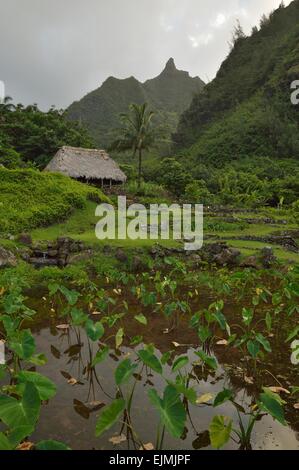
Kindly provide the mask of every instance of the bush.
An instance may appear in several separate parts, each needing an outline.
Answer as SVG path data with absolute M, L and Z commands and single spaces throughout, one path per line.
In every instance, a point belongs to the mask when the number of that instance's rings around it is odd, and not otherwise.
M 187 202 L 194 203 L 202 204 L 206 205 L 211 204 L 214 202 L 214 196 L 210 192 L 208 189 L 204 180 L 195 180 L 187 185 L 185 191 L 185 197 L 187 201 Z
M 30 230 L 37 227 L 46 226 L 63 220 L 75 209 L 84 207 L 88 199 L 100 202 L 108 202 L 109 200 L 101 191 L 95 188 L 75 181 L 61 174 L 47 173 L 42 173 L 36 170 L 27 169 L 25 170 L 9 170 L 4 168 L 0 168 L 0 220 L 1 218 L 0 230 L 1 234 L 16 233 L 26 230 Z

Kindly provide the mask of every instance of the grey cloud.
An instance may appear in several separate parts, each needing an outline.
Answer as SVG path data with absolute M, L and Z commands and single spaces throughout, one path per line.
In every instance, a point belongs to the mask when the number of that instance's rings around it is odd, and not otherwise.
M 178 0 L 0 0 L 0 79 L 5 82 L 7 94 L 13 96 L 15 101 L 27 104 L 35 102 L 45 109 L 53 104 L 59 107 L 64 107 L 98 86 L 110 75 L 122 78 L 133 75 L 142 81 L 158 74 L 169 57 L 174 57 L 178 68 L 188 70 L 191 75 L 198 75 L 205 80 L 212 79 L 229 49 L 228 44 L 235 21 L 239 18 L 246 33 L 257 23 L 263 13 L 267 13 L 280 4 L 279 0 Z

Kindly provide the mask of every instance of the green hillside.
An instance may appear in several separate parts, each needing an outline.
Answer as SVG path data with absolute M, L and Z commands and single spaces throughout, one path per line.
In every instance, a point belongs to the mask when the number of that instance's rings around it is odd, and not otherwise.
M 62 221 L 71 215 L 74 210 L 80 208 L 84 208 L 88 200 L 100 202 L 104 202 L 108 201 L 101 191 L 93 187 L 80 183 L 60 174 L 44 173 L 34 170 L 10 170 L 0 167 L 0 236 L 10 233 L 16 233 L 31 229 L 50 225 Z
M 67 112 L 70 119 L 78 121 L 86 126 L 90 131 L 98 145 L 103 146 L 107 146 L 111 141 L 113 137 L 113 130 L 119 126 L 119 113 L 128 111 L 128 106 L 132 103 L 140 104 L 147 101 L 153 109 L 157 112 L 158 120 L 169 125 L 170 131 L 174 131 L 177 125 L 179 116 L 190 104 L 194 94 L 203 88 L 204 84 L 200 78 L 191 78 L 187 72 L 177 70 L 174 63 L 173 59 L 170 59 L 162 73 L 157 77 L 147 81 L 143 84 L 133 77 L 122 80 L 112 77 L 108 78 L 100 88 L 88 94 L 79 101 L 73 103 L 69 108 Z
M 192 148 L 187 153 L 197 160 L 218 164 L 247 156 L 290 157 L 299 157 L 298 107 L 291 104 L 290 97 L 291 93 L 290 86 L 291 82 L 299 78 L 299 0 L 295 0 L 287 8 L 282 5 L 267 18 L 263 17 L 259 28 L 254 28 L 250 37 L 246 37 L 240 29 L 236 31 L 233 47 L 229 55 L 222 64 L 215 79 L 204 88 L 193 100 L 189 108 L 181 116 L 177 132 L 173 137 L 177 149 Z

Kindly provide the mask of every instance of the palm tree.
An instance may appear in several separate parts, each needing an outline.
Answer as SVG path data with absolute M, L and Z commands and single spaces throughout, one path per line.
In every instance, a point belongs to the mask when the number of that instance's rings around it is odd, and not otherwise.
M 2 101 L 0 101 L 0 111 L 5 112 L 13 111 L 15 108 L 15 107 L 12 102 L 12 98 L 6 95 Z
M 154 111 L 149 111 L 147 103 L 141 104 L 143 105 L 133 104 L 129 105 L 129 113 L 123 113 L 120 115 L 120 119 L 123 125 L 118 131 L 120 136 L 115 140 L 111 146 L 111 148 L 123 151 L 132 150 L 134 158 L 138 153 L 138 188 L 140 188 L 141 183 L 142 161 L 142 154 L 144 150 L 148 150 L 153 144 L 155 139 L 155 133 L 152 127 L 152 119 L 154 115 Z

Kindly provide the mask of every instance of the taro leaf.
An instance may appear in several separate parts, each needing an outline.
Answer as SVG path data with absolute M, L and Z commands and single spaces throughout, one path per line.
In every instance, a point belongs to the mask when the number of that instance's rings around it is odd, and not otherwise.
M 162 365 L 164 365 L 170 360 L 172 353 L 172 351 L 168 351 L 164 353 L 163 354 L 161 357 L 161 361 Z
M 287 339 L 286 338 L 286 342 L 288 342 L 292 340 L 294 338 L 299 334 L 299 325 L 293 329 L 290 333 Z
M 138 314 L 140 315 L 137 315 L 134 317 L 136 321 L 137 320 L 140 323 L 144 325 L 147 325 L 147 318 L 142 314 Z
M 0 419 L 10 428 L 15 428 L 19 426 L 23 426 L 28 425 L 33 427 L 38 418 L 40 410 L 40 397 L 37 389 L 33 383 L 26 382 L 23 394 L 21 401 L 7 395 L 0 395 Z
M 148 366 L 156 372 L 160 374 L 162 374 L 162 366 L 158 358 L 152 353 L 148 350 L 141 350 L 137 353 L 142 362 Z
M 210 330 L 205 324 L 204 326 L 200 326 L 198 330 L 198 335 L 200 340 L 204 343 L 207 339 L 211 337 L 211 335 L 212 335 Z
M 70 290 L 63 286 L 60 286 L 59 289 L 66 299 L 69 305 L 73 306 L 74 305 L 75 305 L 80 295 L 77 291 L 73 290 Z
M 143 336 L 139 335 L 135 336 L 134 336 L 130 342 L 131 347 L 132 346 L 135 346 L 139 344 L 143 341 Z
M 91 364 L 91 367 L 94 367 L 99 363 L 103 362 L 106 358 L 108 354 L 109 350 L 109 348 L 108 346 L 104 346 L 103 349 L 97 351 L 97 352 Z
M 218 415 L 216 415 L 211 422 L 209 428 L 209 432 L 211 443 L 214 448 L 219 449 L 225 445 L 229 441 L 232 428 L 232 421 L 229 417 Z
M 222 313 L 218 311 L 219 312 L 217 312 L 213 314 L 213 318 L 217 321 L 219 325 L 222 330 L 226 330 L 227 326 L 227 323 L 226 318 Z
M 217 369 L 217 362 L 215 358 L 208 355 L 203 351 L 198 351 L 194 353 L 201 358 L 201 360 L 209 367 L 215 370 Z
M 101 322 L 97 322 L 95 323 L 90 319 L 89 318 L 86 322 L 85 326 L 86 332 L 89 338 L 93 341 L 98 341 L 104 334 L 104 328 Z
M 182 356 L 178 358 L 174 361 L 174 362 L 172 366 L 172 372 L 175 372 L 179 370 L 187 364 L 188 364 L 189 360 L 187 356 Z
M 272 352 L 272 350 L 269 341 L 260 333 L 259 332 L 256 336 L 256 340 L 260 343 L 267 352 Z
M 257 356 L 260 350 L 260 346 L 258 342 L 256 341 L 249 340 L 247 343 L 247 348 L 251 356 L 255 359 Z
M 20 425 L 22 426 L 18 426 L 10 431 L 9 432 L 7 436 L 8 439 L 10 443 L 14 448 L 22 441 L 33 432 L 33 426 L 31 425 Z
M 253 319 L 253 315 L 254 315 L 253 309 L 249 308 L 243 308 L 242 311 L 242 315 L 243 321 L 246 326 L 249 326 L 251 323 Z
M 34 364 L 39 366 L 44 365 L 47 363 L 47 359 L 45 355 L 42 353 L 31 356 L 30 363 Z
M 33 354 L 35 350 L 35 342 L 34 338 L 31 333 L 30 330 L 23 330 L 22 332 L 21 330 L 19 337 L 19 341 L 14 341 L 10 343 L 10 346 L 21 359 L 28 360 Z
M 35 447 L 37 449 L 35 450 L 40 450 L 44 451 L 44 450 L 48 451 L 50 450 L 61 451 L 72 450 L 67 445 L 61 442 L 53 440 L 46 440 L 38 442 Z
M 73 307 L 71 311 L 72 324 L 76 326 L 82 325 L 83 324 L 87 321 L 88 317 L 83 311 L 82 309 L 77 309 L 79 308 Z
M 117 331 L 115 338 L 116 349 L 118 349 L 121 345 L 123 341 L 124 335 L 124 330 L 125 329 L 121 328 Z
M 15 446 L 12 446 L 8 439 L 5 435 L 5 434 L 1 432 L 0 435 L 0 451 L 5 450 L 13 450 L 13 447 Z
M 148 390 L 148 395 L 152 403 L 158 411 L 162 422 L 165 426 L 167 430 L 173 437 L 180 438 L 183 433 L 186 419 L 186 412 L 184 407 L 180 399 L 180 395 L 176 389 L 171 385 L 167 385 L 164 391 L 162 400 L 155 389 Z
M 124 359 L 118 366 L 115 371 L 115 381 L 117 386 L 123 385 L 125 383 L 129 381 L 129 380 L 132 376 L 137 366 L 137 364 L 133 364 L 130 359 Z
M 260 394 L 260 405 L 261 409 L 267 412 L 274 418 L 280 422 L 281 424 L 286 425 L 286 423 L 284 415 L 284 411 L 282 405 L 283 402 L 280 397 L 276 394 L 265 388 L 264 393 Z
M 55 396 L 57 389 L 55 384 L 51 380 L 44 376 L 36 372 L 24 371 L 18 372 L 17 378 L 20 384 L 19 389 L 24 390 L 27 382 L 33 383 L 35 386 L 39 394 L 40 400 L 44 401 L 49 399 Z
M 170 386 L 171 384 L 177 391 L 179 393 L 184 395 L 190 403 L 195 404 L 196 402 L 196 392 L 194 388 L 188 388 L 183 384 L 185 383 L 178 383 L 168 382 Z
M 109 405 L 104 408 L 97 421 L 96 426 L 96 437 L 100 437 L 105 431 L 112 427 L 114 423 L 118 420 L 120 416 L 123 412 L 125 408 L 126 404 L 124 399 L 120 398 L 115 400 Z
M 215 398 L 213 405 L 215 407 L 220 405 L 233 398 L 233 393 L 232 391 L 228 389 L 224 389 L 223 391 L 219 392 Z

